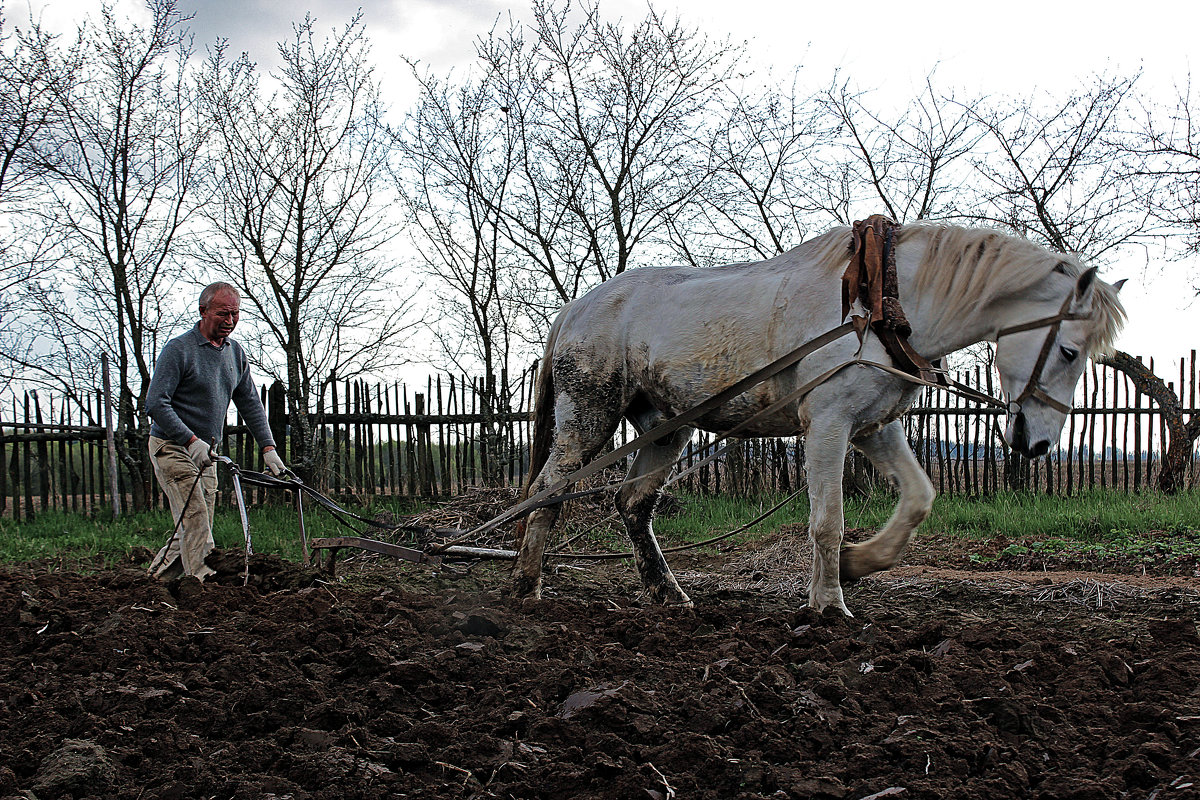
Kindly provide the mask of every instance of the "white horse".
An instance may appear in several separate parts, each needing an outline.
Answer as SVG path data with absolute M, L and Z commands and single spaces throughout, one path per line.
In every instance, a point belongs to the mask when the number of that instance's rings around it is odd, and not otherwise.
M 529 494 L 551 487 L 589 461 L 608 443 L 623 416 L 641 432 L 699 403 L 767 363 L 841 323 L 840 276 L 851 255 L 851 229 L 842 226 L 769 260 L 710 268 L 643 267 L 620 274 L 563 308 L 551 328 L 539 375 Z M 899 228 L 894 241 L 899 297 L 913 330 L 908 342 L 930 361 L 980 341 L 997 341 L 996 365 L 1009 398 L 1006 438 L 1014 449 L 1030 458 L 1046 453 L 1059 436 L 1088 356 L 1109 350 L 1125 316 L 1114 287 L 1072 258 L 993 230 L 916 223 Z M 895 566 L 915 527 L 930 513 L 934 489 L 908 445 L 899 418 L 913 405 L 920 387 L 886 371 L 859 363 L 841 370 L 800 398 L 738 432 L 746 436 L 805 435 L 813 562 L 808 604 L 819 609 L 833 606 L 848 614 L 840 583 Z M 630 536 L 645 593 L 654 601 L 672 605 L 692 604 L 666 563 L 650 525 L 660 489 L 694 429 L 686 426 L 638 451 L 615 502 Z M 693 423 L 695 427 L 718 434 L 732 429 L 839 363 L 856 358 L 890 364 L 882 343 L 869 332 L 861 343 L 855 335 L 841 337 Z M 851 443 L 897 483 L 900 498 L 888 523 L 869 541 L 843 547 L 843 458 Z M 514 570 L 514 592 L 519 596 L 540 597 L 545 544 L 560 509 L 556 504 L 532 512 L 526 524 Z

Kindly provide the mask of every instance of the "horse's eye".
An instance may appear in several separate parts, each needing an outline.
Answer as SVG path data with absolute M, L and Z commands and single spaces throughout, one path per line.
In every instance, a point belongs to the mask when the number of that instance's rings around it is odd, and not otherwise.
M 1077 358 L 1079 351 L 1073 348 L 1061 346 L 1060 351 L 1062 355 L 1067 362 L 1072 362 Z

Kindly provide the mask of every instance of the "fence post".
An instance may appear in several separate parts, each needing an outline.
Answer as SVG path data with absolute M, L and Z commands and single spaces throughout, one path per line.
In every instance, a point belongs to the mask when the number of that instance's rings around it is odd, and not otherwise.
M 416 425 L 416 465 L 418 476 L 419 489 L 422 496 L 430 498 L 437 496 L 434 484 L 432 449 L 431 426 L 428 420 L 421 420 Z M 414 398 L 416 416 L 422 417 L 427 414 L 426 395 L 421 393 L 415 393 Z
M 288 422 L 285 399 L 285 387 L 281 381 L 277 380 L 268 389 L 268 421 L 271 432 L 280 456 L 286 463 L 290 463 L 292 452 L 287 445 L 286 436 Z
M 53 472 L 50 462 L 51 451 L 49 446 L 49 442 L 43 439 L 37 443 L 36 449 L 38 466 L 38 481 L 40 490 L 41 510 L 45 511 L 50 508 L 54 494 L 52 483 L 52 476 Z M 42 426 L 43 416 L 37 391 L 33 389 L 31 393 L 34 403 L 34 411 L 37 433 L 42 434 L 49 432 Z M 52 404 L 51 406 L 51 422 L 52 420 Z
M 112 418 L 112 403 L 109 362 L 107 353 L 102 353 L 101 358 L 106 439 L 108 461 L 109 485 L 114 517 L 120 516 L 122 512 L 117 467 L 117 458 L 115 442 L 115 434 Z

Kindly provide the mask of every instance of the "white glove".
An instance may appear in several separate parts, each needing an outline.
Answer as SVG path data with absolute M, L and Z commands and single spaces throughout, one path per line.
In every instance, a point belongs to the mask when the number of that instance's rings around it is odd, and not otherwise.
M 263 456 L 266 468 L 273 476 L 278 477 L 283 475 L 287 469 L 277 451 L 278 450 L 271 450 L 264 453 Z
M 187 446 L 187 452 L 189 457 L 200 471 L 204 471 L 214 463 L 210 445 L 202 440 L 198 438 Z

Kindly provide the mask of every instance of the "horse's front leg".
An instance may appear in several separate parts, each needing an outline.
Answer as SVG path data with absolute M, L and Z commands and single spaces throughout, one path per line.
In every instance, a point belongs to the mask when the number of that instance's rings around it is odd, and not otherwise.
M 932 483 L 918 462 L 907 441 L 900 421 L 894 421 L 873 434 L 855 441 L 855 445 L 867 456 L 880 472 L 896 479 L 901 496 L 891 517 L 883 528 L 872 539 L 859 544 L 846 546 L 842 551 L 840 561 L 842 580 L 851 580 L 890 568 L 897 563 L 914 530 L 929 514 L 935 494 Z
M 819 609 L 836 607 L 848 616 L 852 616 L 845 604 L 839 576 L 839 554 L 844 532 L 844 522 L 842 484 L 845 455 L 849 439 L 849 423 L 844 419 L 814 420 L 810 424 L 806 438 L 806 466 L 810 504 L 809 532 L 813 545 L 813 564 L 809 587 L 809 606 Z

